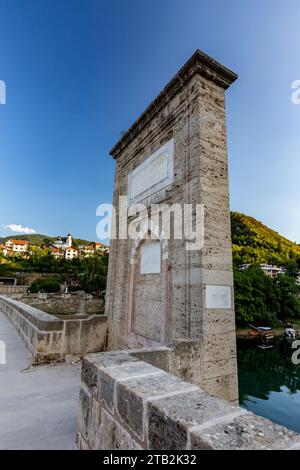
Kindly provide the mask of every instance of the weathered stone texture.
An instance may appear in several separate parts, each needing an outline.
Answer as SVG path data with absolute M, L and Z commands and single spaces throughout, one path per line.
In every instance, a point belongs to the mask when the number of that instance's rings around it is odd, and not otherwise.
M 210 449 L 297 449 L 299 445 L 299 435 L 283 427 L 270 422 L 226 401 L 208 394 L 207 392 L 134 357 L 135 352 L 130 350 L 87 355 L 83 362 L 82 379 L 77 434 L 77 444 L 80 449 L 124 450 L 145 449 L 159 450 Z M 146 358 L 154 354 L 155 349 L 139 351 Z M 157 355 L 166 353 L 158 347 Z
M 86 294 L 80 291 L 79 292 L 63 293 L 58 293 L 28 294 L 29 286 L 15 286 L 16 292 L 4 294 L 15 300 L 16 300 L 31 306 L 47 313 L 55 315 L 63 315 L 86 314 L 91 315 L 102 314 L 104 310 L 104 303 L 103 299 L 97 298 L 89 294 Z
M 32 359 L 34 364 L 45 363 L 53 361 L 63 361 L 66 355 L 83 355 L 90 352 L 97 352 L 106 348 L 107 319 L 105 316 L 99 315 L 89 317 L 84 315 L 70 320 L 65 317 L 59 318 L 22 303 L 0 295 L 0 303 L 1 309 L 8 319 L 14 326 L 22 338 L 27 348 L 32 353 Z

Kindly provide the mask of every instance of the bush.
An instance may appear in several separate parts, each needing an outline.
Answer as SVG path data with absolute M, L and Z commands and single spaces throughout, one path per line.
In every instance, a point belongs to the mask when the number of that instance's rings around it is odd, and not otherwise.
M 55 278 L 41 278 L 36 280 L 31 284 L 29 289 L 31 293 L 37 293 L 41 291 L 48 293 L 51 293 L 60 292 L 60 283 L 59 279 Z
M 236 267 L 234 271 L 235 309 L 237 322 L 245 323 L 250 322 L 264 322 L 272 324 L 278 319 L 283 321 L 291 317 L 296 318 L 300 318 L 300 289 L 296 282 L 296 279 L 287 275 L 279 275 L 276 279 L 271 279 L 258 267 L 253 266 L 243 271 L 239 271 Z

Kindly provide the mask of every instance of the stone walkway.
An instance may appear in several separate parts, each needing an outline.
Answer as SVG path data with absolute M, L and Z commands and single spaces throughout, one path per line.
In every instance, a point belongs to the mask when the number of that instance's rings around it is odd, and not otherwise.
M 50 449 L 76 449 L 75 443 L 76 419 L 78 408 L 78 400 L 80 381 L 80 364 L 74 365 L 48 365 L 36 367 L 31 367 L 31 357 L 14 328 L 0 311 L 0 339 L 6 343 L 6 365 L 0 365 L 0 449 L 12 450 L 21 449 L 45 450 Z

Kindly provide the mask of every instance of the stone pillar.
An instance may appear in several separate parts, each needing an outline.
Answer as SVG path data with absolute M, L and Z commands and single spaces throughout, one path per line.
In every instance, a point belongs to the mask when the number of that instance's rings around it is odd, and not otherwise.
M 228 179 L 226 136 L 225 91 L 237 77 L 234 73 L 201 52 L 197 51 L 124 135 L 110 152 L 116 161 L 116 170 L 114 200 L 117 216 L 116 230 L 118 234 L 120 209 L 119 196 L 126 196 L 129 207 L 137 203 L 143 203 L 149 211 L 153 204 L 166 204 L 165 215 L 170 205 L 178 204 L 179 212 L 171 211 L 171 219 L 178 221 L 184 204 L 202 204 L 204 208 L 204 245 L 195 250 L 187 250 L 186 239 L 178 239 L 172 225 L 170 237 L 163 231 L 150 228 L 137 240 L 119 238 L 112 240 L 107 291 L 106 312 L 109 318 L 109 348 L 113 349 L 176 344 L 173 364 L 184 363 L 185 358 L 179 355 L 189 347 L 186 341 L 191 341 L 193 351 L 197 343 L 197 370 L 193 374 L 193 381 L 210 392 L 232 401 L 237 400 L 236 352 Z M 134 217 L 128 216 L 127 223 L 134 222 Z M 181 340 L 184 347 L 177 347 Z M 188 367 L 193 368 L 192 358 Z

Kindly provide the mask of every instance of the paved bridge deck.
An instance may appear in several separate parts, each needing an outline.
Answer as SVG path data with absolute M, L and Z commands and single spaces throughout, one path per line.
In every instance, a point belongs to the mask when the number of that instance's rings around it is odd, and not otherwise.
M 37 450 L 52 449 L 75 449 L 75 443 L 76 419 L 78 407 L 78 400 L 80 381 L 80 364 L 74 365 L 50 365 L 35 367 L 31 367 L 31 356 L 14 328 L 0 310 L 0 339 L 6 343 L 6 365 L 0 365 L 0 450 L 31 449 Z

